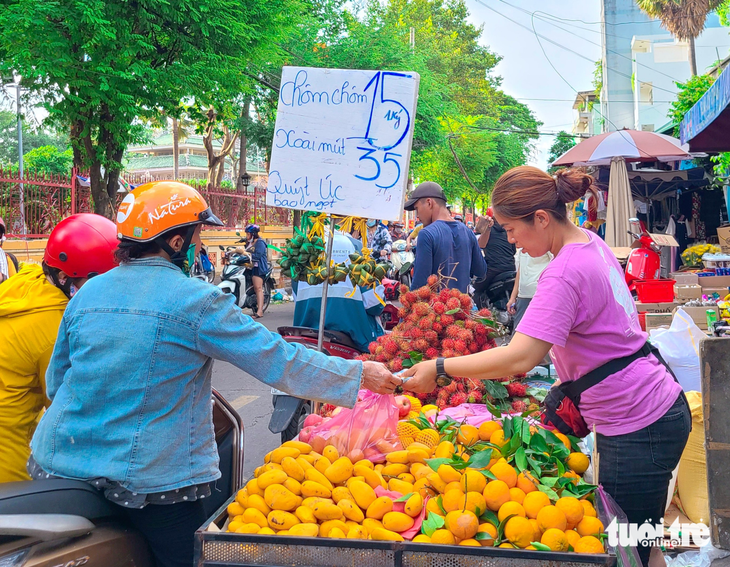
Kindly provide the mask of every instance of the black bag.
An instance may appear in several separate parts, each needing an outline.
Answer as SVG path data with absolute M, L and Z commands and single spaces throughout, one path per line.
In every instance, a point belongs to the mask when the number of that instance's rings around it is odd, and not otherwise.
M 659 352 L 657 348 L 647 341 L 640 350 L 631 355 L 612 360 L 606 363 L 574 381 L 563 383 L 556 387 L 550 389 L 544 401 L 544 408 L 541 418 L 542 424 L 555 429 L 564 434 L 582 438 L 588 435 L 590 431 L 581 414 L 579 408 L 581 394 L 588 389 L 614 374 L 624 369 L 637 359 L 653 354 L 667 369 L 676 381 L 676 377 Z

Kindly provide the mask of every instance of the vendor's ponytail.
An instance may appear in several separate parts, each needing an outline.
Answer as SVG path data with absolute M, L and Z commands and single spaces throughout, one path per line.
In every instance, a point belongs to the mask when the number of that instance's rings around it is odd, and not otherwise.
M 560 222 L 567 222 L 567 204 L 582 198 L 589 192 L 597 199 L 597 191 L 592 177 L 575 169 L 561 169 L 553 176 L 537 168 L 529 166 L 519 166 L 504 173 L 495 184 L 492 196 L 492 205 L 496 213 L 508 218 L 530 221 L 537 210 L 546 210 Z

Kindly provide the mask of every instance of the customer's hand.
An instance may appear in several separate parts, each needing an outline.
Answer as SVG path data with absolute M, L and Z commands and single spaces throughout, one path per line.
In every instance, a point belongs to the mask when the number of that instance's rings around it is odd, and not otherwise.
M 512 315 L 515 315 L 517 311 L 516 308 L 516 299 L 512 298 L 510 298 L 507 308 L 508 313 Z
M 417 364 L 406 370 L 401 374 L 404 378 L 409 377 L 404 383 L 404 389 L 418 393 L 431 393 L 436 387 L 436 360 L 429 360 Z
M 362 387 L 379 394 L 393 394 L 396 387 L 402 385 L 402 380 L 394 375 L 381 363 L 370 361 L 364 361 L 362 375 Z
M 479 218 L 475 227 L 475 232 L 479 234 L 483 234 L 491 229 L 494 223 L 493 219 L 489 216 L 479 217 Z

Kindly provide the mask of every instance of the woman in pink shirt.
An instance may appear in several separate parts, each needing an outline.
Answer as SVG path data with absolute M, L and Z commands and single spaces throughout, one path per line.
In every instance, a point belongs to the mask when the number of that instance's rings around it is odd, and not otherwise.
M 440 360 L 446 375 L 485 379 L 494 379 L 530 371 L 550 352 L 562 383 L 573 381 L 611 361 L 635 354 L 647 343 L 648 335 L 640 329 L 636 309 L 619 264 L 608 246 L 595 234 L 576 227 L 567 218 L 566 204 L 581 198 L 589 191 L 595 191 L 591 177 L 575 170 L 560 170 L 554 178 L 537 168 L 522 166 L 506 172 L 495 185 L 492 200 L 495 216 L 505 229 L 510 241 L 534 258 L 550 252 L 555 257 L 540 275 L 536 292 L 508 346 L 467 356 Z M 664 513 L 669 482 L 683 450 L 691 428 L 690 412 L 681 388 L 667 369 L 653 354 L 641 356 L 582 393 L 579 404 L 580 413 L 590 429 L 595 425 L 600 463 L 600 482 L 627 514 L 630 523 L 659 522 Z M 435 381 L 437 374 L 437 360 L 419 363 L 405 373 L 418 382 Z M 648 565 L 650 547 L 639 547 L 643 564 Z

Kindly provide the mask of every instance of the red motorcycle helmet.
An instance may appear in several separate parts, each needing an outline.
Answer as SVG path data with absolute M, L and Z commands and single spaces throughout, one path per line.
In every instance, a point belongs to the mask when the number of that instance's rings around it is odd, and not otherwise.
M 486 210 L 486 215 L 493 218 L 494 217 L 493 210 L 491 206 L 489 206 Z
M 118 265 L 113 255 L 118 245 L 116 225 L 110 220 L 100 215 L 89 213 L 79 213 L 71 216 L 61 221 L 53 230 L 49 237 L 44 254 L 44 262 L 49 266 L 61 270 L 71 277 L 76 278 L 88 278 L 108 271 Z

